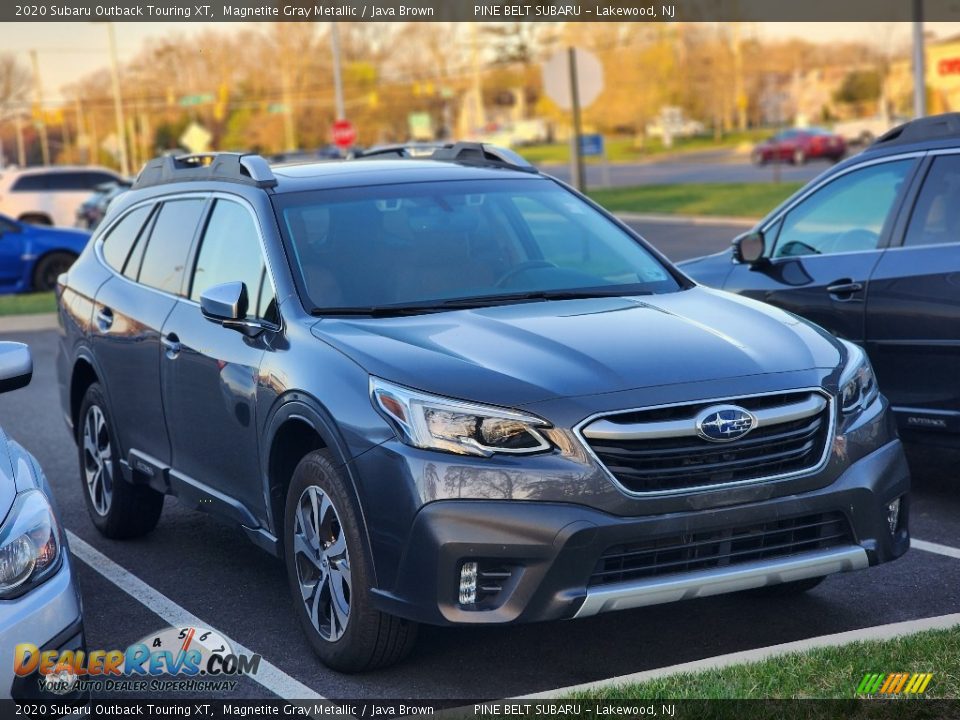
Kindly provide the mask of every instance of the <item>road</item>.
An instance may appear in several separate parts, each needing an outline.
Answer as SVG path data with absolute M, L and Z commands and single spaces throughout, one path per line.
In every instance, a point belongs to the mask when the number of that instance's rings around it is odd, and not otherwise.
M 51 330 L 0 336 L 30 343 L 35 361 L 34 381 L 28 388 L 0 397 L 0 425 L 38 457 L 53 487 L 67 529 L 177 605 L 256 652 L 292 678 L 328 698 L 500 698 L 532 693 L 712 656 L 858 628 L 955 612 L 960 606 L 960 560 L 915 549 L 900 561 L 861 572 L 832 577 L 808 595 L 773 601 L 740 594 L 605 615 L 582 620 L 512 627 L 449 629 L 425 627 L 412 657 L 399 666 L 357 677 L 329 672 L 314 658 L 296 623 L 281 563 L 252 546 L 238 533 L 168 498 L 159 527 L 146 538 L 121 543 L 102 539 L 86 517 L 75 449 L 60 415 L 54 367 L 56 336 Z M 83 562 L 78 562 L 89 648 L 121 648 L 168 624 Z M 911 511 L 914 537 L 960 547 L 960 496 L 949 479 L 953 475 L 951 462 L 935 466 L 921 450 L 915 451 L 915 491 Z M 694 227 L 640 223 L 639 228 L 670 255 L 688 251 L 699 237 L 704 252 L 729 240 L 731 227 Z M 246 678 L 231 697 L 270 697 L 266 689 Z
M 587 186 L 592 189 L 607 186 L 626 186 L 692 183 L 732 183 L 771 182 L 778 171 L 781 180 L 785 182 L 807 182 L 831 167 L 830 161 L 814 160 L 800 166 L 781 164 L 778 168 L 771 165 L 760 167 L 753 165 L 743 156 L 726 153 L 699 153 L 695 155 L 640 163 L 625 163 L 609 164 L 606 176 L 600 164 L 593 163 L 587 164 Z M 569 164 L 541 164 L 539 169 L 568 183 L 571 177 Z

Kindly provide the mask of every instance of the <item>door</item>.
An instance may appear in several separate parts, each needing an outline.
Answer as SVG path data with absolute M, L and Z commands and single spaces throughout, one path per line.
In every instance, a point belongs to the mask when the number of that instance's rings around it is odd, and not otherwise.
M 95 300 L 91 339 L 95 355 L 103 372 L 114 421 L 125 459 L 132 449 L 161 465 L 169 464 L 170 454 L 160 390 L 161 330 L 180 293 L 186 260 L 205 201 L 200 198 L 164 202 L 157 212 L 148 205 L 135 208 L 110 229 L 102 246 L 103 257 L 116 272 L 98 291 Z
M 932 158 L 900 245 L 890 249 L 879 262 L 871 280 L 867 301 L 867 349 L 876 370 L 880 387 L 894 405 L 902 428 L 934 435 L 960 434 L 960 267 L 960 155 L 940 155 Z
M 917 160 L 903 159 L 866 166 L 840 175 L 801 200 L 764 228 L 767 250 L 765 259 L 752 266 L 741 264 L 735 266 L 724 285 L 726 289 L 765 301 L 800 315 L 826 328 L 837 335 L 858 342 L 864 339 L 866 290 L 869 278 L 887 244 L 896 210 L 907 188 Z
M 274 328 L 278 320 L 272 284 L 266 274 L 257 221 L 246 205 L 227 199 L 216 199 L 200 241 L 187 297 L 179 301 L 162 329 L 168 349 L 162 360 L 163 397 L 172 449 L 174 474 L 190 489 L 212 496 L 220 511 L 247 525 L 246 511 L 263 516 L 264 500 L 260 476 L 259 433 L 257 427 L 257 394 L 260 364 L 274 334 L 268 331 L 251 338 L 206 319 L 200 311 L 199 300 L 204 290 L 222 283 L 241 281 L 247 286 L 249 301 L 248 319 L 264 319 Z
M 25 267 L 27 263 L 23 258 L 24 250 L 23 236 L 18 225 L 14 222 L 0 215 L 0 290 L 13 290 L 20 289 L 23 281 Z

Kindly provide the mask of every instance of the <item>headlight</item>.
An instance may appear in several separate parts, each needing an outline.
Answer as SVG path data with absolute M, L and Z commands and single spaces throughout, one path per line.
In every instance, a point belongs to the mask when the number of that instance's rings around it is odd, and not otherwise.
M 55 572 L 59 565 L 60 551 L 59 529 L 51 507 L 43 493 L 37 490 L 28 490 L 18 495 L 6 521 L 0 529 L 0 598 L 10 598 L 20 595 Z
M 840 340 L 847 349 L 848 355 L 846 365 L 841 375 L 839 384 L 841 412 L 845 414 L 860 412 L 871 404 L 878 395 L 878 385 L 871 365 L 864 351 L 859 346 L 844 340 Z
M 537 417 L 505 409 L 473 404 L 430 395 L 392 384 L 377 378 L 371 378 L 371 393 L 374 405 L 397 429 L 406 443 L 417 447 L 480 456 L 489 456 L 495 453 L 524 454 L 539 452 L 550 448 L 550 443 L 535 429 L 549 424 Z

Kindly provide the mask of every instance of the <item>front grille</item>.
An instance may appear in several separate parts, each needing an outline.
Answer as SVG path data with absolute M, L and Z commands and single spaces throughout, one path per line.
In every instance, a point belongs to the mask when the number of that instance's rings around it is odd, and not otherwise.
M 709 402 L 632 412 L 604 418 L 602 424 L 613 435 L 623 435 L 647 433 L 649 437 L 599 437 L 591 430 L 599 425 L 595 422 L 586 427 L 583 433 L 593 452 L 622 486 L 637 493 L 682 491 L 802 472 L 814 468 L 821 461 L 830 432 L 830 402 L 819 393 L 801 392 L 770 396 L 736 399 L 724 402 L 773 419 L 736 440 L 724 442 L 713 442 L 693 433 L 696 416 L 717 403 Z M 793 420 L 788 410 L 804 403 L 817 403 L 816 412 Z M 653 432 L 650 428 L 676 428 L 676 435 Z M 775 421 L 782 409 L 785 422 Z
M 620 582 L 729 566 L 765 559 L 850 544 L 855 541 L 848 521 L 841 512 L 832 512 L 778 520 L 764 523 L 657 538 L 610 547 L 601 556 L 589 581 L 590 586 L 605 585 Z

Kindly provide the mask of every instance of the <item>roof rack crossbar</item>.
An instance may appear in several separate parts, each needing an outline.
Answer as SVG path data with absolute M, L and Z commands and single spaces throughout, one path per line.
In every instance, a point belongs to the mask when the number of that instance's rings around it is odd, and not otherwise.
M 472 142 L 458 142 L 456 143 L 423 143 L 388 145 L 373 148 L 358 155 L 356 159 L 372 158 L 388 156 L 398 158 L 420 158 L 478 166 L 508 168 L 525 172 L 538 173 L 537 169 L 518 154 L 509 149 L 484 143 Z
M 175 156 L 171 155 L 156 158 L 147 162 L 133 184 L 133 189 L 137 189 L 164 184 L 191 181 L 208 181 L 212 180 L 241 183 L 263 188 L 269 188 L 277 185 L 277 181 L 265 159 L 259 155 L 240 153 L 217 152 Z

